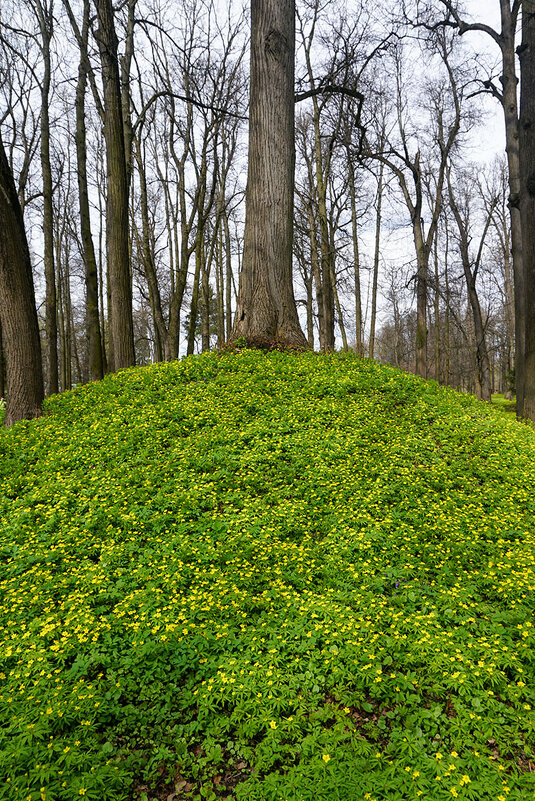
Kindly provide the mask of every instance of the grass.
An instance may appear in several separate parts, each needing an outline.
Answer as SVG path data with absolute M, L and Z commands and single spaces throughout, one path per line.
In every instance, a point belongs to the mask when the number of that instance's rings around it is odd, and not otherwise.
M 514 399 L 510 399 L 506 398 L 503 394 L 497 393 L 492 395 L 492 404 L 501 411 L 508 414 L 516 414 L 516 402 Z
M 12 427 L 0 435 L 0 626 L 0 799 L 7 801 L 150 801 L 154 799 L 219 799 L 307 801 L 452 801 L 524 801 L 535 797 L 535 492 L 535 431 L 486 404 L 372 362 L 341 356 L 265 354 L 248 350 L 126 371 L 48 400 L 44 418 Z

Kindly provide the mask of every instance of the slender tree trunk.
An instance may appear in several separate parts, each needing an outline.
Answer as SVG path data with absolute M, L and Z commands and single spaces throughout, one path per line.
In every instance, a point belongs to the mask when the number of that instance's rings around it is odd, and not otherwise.
M 0 306 L 2 339 L 6 365 L 6 407 L 5 424 L 9 426 L 18 420 L 40 416 L 44 393 L 40 342 L 31 265 L 21 209 L 14 181 L 8 163 L 1 138 L 0 139 L 0 229 L 3 233 L 0 237 Z
M 140 137 L 135 139 L 135 156 L 138 170 L 140 193 L 141 220 L 142 224 L 141 241 L 141 252 L 143 268 L 149 291 L 150 303 L 156 342 L 155 355 L 155 360 L 159 362 L 163 360 L 162 344 L 167 340 L 167 330 L 163 313 L 159 286 L 154 257 L 154 245 L 149 217 L 149 209 L 146 176 Z
M 210 292 L 209 277 L 210 261 L 207 265 L 206 257 L 204 253 L 201 264 L 201 282 L 202 304 L 201 333 L 201 349 L 203 353 L 210 349 Z M 203 254 L 204 252 L 204 244 L 203 246 Z
M 445 302 L 445 384 L 450 385 L 450 356 L 451 334 L 451 312 L 450 307 L 451 299 L 449 279 L 449 241 L 448 228 L 446 224 L 446 235 L 444 259 Z
M 59 388 L 58 377 L 57 305 L 54 258 L 53 207 L 53 187 L 50 154 L 50 125 L 49 112 L 51 73 L 51 60 L 50 47 L 53 26 L 52 7 L 45 2 L 37 4 L 37 10 L 41 32 L 41 47 L 43 58 L 43 75 L 41 87 L 41 144 L 40 153 L 42 177 L 43 202 L 44 267 L 46 288 L 45 305 L 45 331 L 47 374 L 47 394 L 57 393 Z
M 438 254 L 438 231 L 434 241 L 434 276 L 435 280 L 434 295 L 434 340 L 435 380 L 440 383 L 440 332 L 441 328 L 440 323 L 440 302 L 439 304 L 440 292 L 439 261 Z
M 318 323 L 319 341 L 320 351 L 327 351 L 324 318 L 324 307 L 323 284 L 321 274 L 319 249 L 317 241 L 315 218 L 311 202 L 307 207 L 309 228 L 310 248 L 311 274 L 316 290 L 316 300 Z
M 428 268 L 429 255 L 425 242 L 421 221 L 418 216 L 418 220 L 413 220 L 413 230 L 417 260 L 416 291 L 417 308 L 416 313 L 416 352 L 415 373 L 423 378 L 427 377 L 427 303 Z
M 371 303 L 371 320 L 370 327 L 369 358 L 374 359 L 376 319 L 378 281 L 380 252 L 381 218 L 383 186 L 384 166 L 383 162 L 380 162 L 379 169 L 377 196 L 375 239 Z
M 535 11 L 533 0 L 522 0 L 522 41 L 520 49 L 521 90 L 520 109 L 520 206 L 522 225 L 522 248 L 524 273 L 525 309 L 525 340 L 524 403 L 521 412 L 522 416 L 535 421 L 535 228 L 534 224 L 535 214 Z
M 244 338 L 249 344 L 261 346 L 277 344 L 307 348 L 307 342 L 300 326 L 294 297 L 292 276 L 293 202 L 295 160 L 294 105 L 295 0 L 251 0 L 251 58 L 248 178 L 246 194 L 246 214 L 243 263 L 232 339 Z
M 123 122 L 122 102 L 118 58 L 118 47 L 111 0 L 95 0 L 99 27 L 95 34 L 101 58 L 105 116 L 104 133 L 106 144 L 107 182 L 106 223 L 106 246 L 111 294 L 111 301 L 114 366 L 115 371 L 135 364 L 131 284 L 129 257 L 129 221 L 128 214 L 129 196 Z
M 511 393 L 507 386 L 507 383 L 514 365 L 515 321 L 514 306 L 514 281 L 512 269 L 512 262 L 510 248 L 509 235 L 509 231 L 504 231 L 505 246 L 504 249 L 504 285 L 505 307 L 506 333 L 506 363 L 503 378 L 503 386 L 502 391 L 510 398 L 512 397 Z
M 352 228 L 352 236 L 354 271 L 354 287 L 355 309 L 355 347 L 358 355 L 363 355 L 362 329 L 362 308 L 360 278 L 360 260 L 358 236 L 354 169 L 351 155 L 348 147 L 347 151 L 348 167 L 348 177 L 350 193 L 350 201 Z
M 217 346 L 221 347 L 225 341 L 225 325 L 224 302 L 224 258 L 222 218 L 219 226 L 217 247 L 218 253 L 216 264 L 216 292 L 217 314 Z
M 195 271 L 193 284 L 187 342 L 187 355 L 192 355 L 194 351 L 195 341 L 195 334 L 197 323 L 200 278 L 202 269 L 202 262 L 204 256 L 202 238 L 198 233 L 196 241 L 195 256 Z
M 86 299 L 86 331 L 89 373 L 90 380 L 99 380 L 104 376 L 104 370 L 98 302 L 98 271 L 91 229 L 87 171 L 87 158 L 85 112 L 85 99 L 87 80 L 87 66 L 85 54 L 81 52 L 75 100 L 76 120 L 76 129 L 75 138 L 76 144 L 78 191 L 80 218 L 80 226 L 84 267 Z M 87 48 L 89 20 L 89 0 L 84 0 L 82 36 Z

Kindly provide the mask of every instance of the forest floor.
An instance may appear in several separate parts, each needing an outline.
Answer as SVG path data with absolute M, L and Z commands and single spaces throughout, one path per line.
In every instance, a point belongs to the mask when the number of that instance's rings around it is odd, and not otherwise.
M 202 799 L 341 801 L 526 801 L 535 795 L 535 430 L 485 403 L 356 356 L 269 353 L 244 350 L 125 371 L 49 399 L 42 419 L 18 424 L 0 434 L 0 799 L 7 801 L 136 801 Z

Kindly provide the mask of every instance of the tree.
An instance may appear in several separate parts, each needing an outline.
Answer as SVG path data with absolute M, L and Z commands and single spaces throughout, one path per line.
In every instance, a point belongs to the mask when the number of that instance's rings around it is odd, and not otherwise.
M 397 51 L 395 61 L 397 89 L 396 107 L 397 125 L 396 133 L 386 137 L 383 143 L 384 151 L 379 152 L 370 147 L 365 155 L 385 164 L 397 178 L 410 216 L 416 259 L 415 283 L 416 287 L 416 334 L 415 373 L 425 378 L 427 374 L 427 315 L 429 264 L 441 211 L 447 161 L 456 143 L 461 124 L 461 105 L 462 89 L 457 72 L 452 65 L 452 41 L 445 35 L 436 36 L 436 47 L 446 75 L 434 85 L 428 86 L 429 106 L 429 115 L 425 130 L 432 143 L 422 142 L 421 122 L 415 123 L 416 110 L 408 104 L 407 96 L 406 75 L 403 70 L 402 49 Z M 430 217 L 429 224 L 425 232 L 423 216 L 427 204 Z
M 98 304 L 98 270 L 91 228 L 89 196 L 87 173 L 87 156 L 85 110 L 85 97 L 89 66 L 87 56 L 90 10 L 89 0 L 84 0 L 83 9 L 83 18 L 81 34 L 83 45 L 81 50 L 75 99 L 76 125 L 75 135 L 77 160 L 78 198 L 79 203 L 82 250 L 85 272 L 86 306 L 86 331 L 88 352 L 89 374 L 92 380 L 102 379 L 104 372 L 104 363 Z
M 111 0 L 96 0 L 98 26 L 95 35 L 101 58 L 104 105 L 104 133 L 106 144 L 107 184 L 106 219 L 106 249 L 111 290 L 111 321 L 113 345 L 113 366 L 115 370 L 135 364 L 129 248 L 128 201 L 129 194 L 123 111 L 117 40 L 114 21 L 114 14 Z
M 493 198 L 489 207 L 485 212 L 486 217 L 476 255 L 472 255 L 470 246 L 473 239 L 471 213 L 471 200 L 477 193 L 477 186 L 473 176 L 467 173 L 460 179 L 460 189 L 456 192 L 452 181 L 450 167 L 447 171 L 447 178 L 450 206 L 454 216 L 458 230 L 458 243 L 472 318 L 476 347 L 477 376 L 478 394 L 485 401 L 491 401 L 491 373 L 489 356 L 486 339 L 486 323 L 484 319 L 477 287 L 477 278 L 481 266 L 485 241 L 492 219 L 494 210 L 499 198 Z
M 521 225 L 520 203 L 521 185 L 519 127 L 517 90 L 518 81 L 515 49 L 519 11 L 521 7 L 526 11 L 530 3 L 519 0 L 499 0 L 500 18 L 500 31 L 483 22 L 466 20 L 456 0 L 439 0 L 440 7 L 446 11 L 445 18 L 440 19 L 433 2 L 423 6 L 425 10 L 420 19 L 423 25 L 435 29 L 440 26 L 451 26 L 461 35 L 475 31 L 486 34 L 500 50 L 502 68 L 498 86 L 491 77 L 483 82 L 483 90 L 491 94 L 500 102 L 504 112 L 506 148 L 509 173 L 511 228 L 511 246 L 513 262 L 515 309 L 515 370 L 517 405 L 517 414 L 523 417 L 524 393 L 526 322 L 526 299 L 522 247 L 523 235 Z M 523 62 L 526 71 L 527 63 L 525 58 Z
M 58 374 L 57 294 L 55 273 L 54 252 L 53 186 L 50 147 L 50 117 L 49 112 L 52 74 L 51 45 L 54 29 L 54 0 L 28 0 L 28 4 L 33 12 L 38 24 L 40 36 L 39 43 L 43 64 L 43 72 L 40 84 L 41 103 L 40 116 L 40 152 L 42 183 L 43 213 L 42 224 L 44 244 L 44 267 L 46 286 L 45 309 L 45 332 L 47 375 L 47 394 L 57 393 L 59 389 Z
M 251 59 L 248 173 L 243 261 L 235 319 L 231 339 L 236 340 L 243 337 L 251 345 L 264 346 L 276 343 L 287 346 L 307 347 L 307 341 L 300 327 L 292 285 L 293 204 L 295 159 L 294 140 L 294 65 L 295 43 L 295 0 L 251 0 Z
M 5 424 L 9 426 L 16 421 L 39 416 L 44 395 L 40 341 L 30 258 L 21 209 L 12 173 L 0 137 L 0 231 L 0 300 L 1 332 L 6 364 L 6 409 Z
M 525 304 L 525 355 L 523 416 L 535 421 L 535 230 L 533 222 L 535 217 L 535 6 L 533 0 L 522 0 L 522 41 L 519 49 L 521 81 L 519 138 L 520 166 L 520 205 L 522 232 L 522 251 L 524 274 Z

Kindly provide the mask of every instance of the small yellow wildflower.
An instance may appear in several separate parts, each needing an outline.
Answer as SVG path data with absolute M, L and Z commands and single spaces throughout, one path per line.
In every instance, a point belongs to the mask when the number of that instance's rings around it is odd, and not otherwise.
M 327 763 L 329 762 L 331 758 L 329 754 L 324 754 L 323 753 L 322 758 L 325 763 Z

